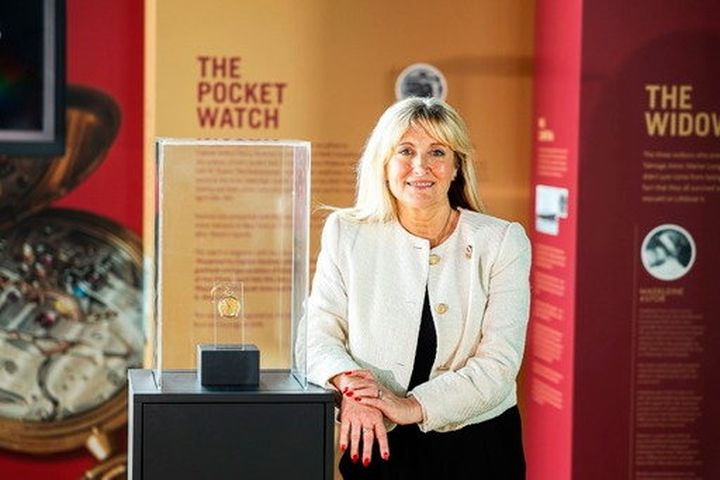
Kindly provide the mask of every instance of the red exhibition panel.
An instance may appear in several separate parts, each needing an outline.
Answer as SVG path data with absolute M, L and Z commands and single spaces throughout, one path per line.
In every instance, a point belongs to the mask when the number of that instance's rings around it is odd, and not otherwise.
M 565 22 L 558 21 L 558 2 L 538 2 L 536 118 L 548 132 L 538 132 L 535 151 L 535 231 L 534 298 L 529 361 L 533 365 L 526 425 L 530 479 L 720 479 L 720 411 L 720 385 L 717 381 L 720 306 L 715 287 L 720 261 L 717 249 L 720 232 L 720 95 L 717 86 L 720 70 L 720 9 L 713 0 L 680 2 L 588 0 Z M 566 90 L 557 89 L 547 68 L 573 57 L 573 44 L 554 42 L 559 31 L 573 31 L 581 43 L 580 67 L 576 79 L 568 78 Z M 557 160 L 549 161 L 544 156 L 558 157 L 561 152 L 546 148 L 568 148 L 570 166 L 553 183 Z M 564 120 L 577 126 L 577 155 L 558 131 Z M 578 107 L 561 120 L 549 115 L 570 101 L 568 97 L 579 99 Z M 571 386 L 571 398 L 553 408 L 553 402 L 537 395 L 538 383 L 551 398 L 565 399 L 563 386 Z M 564 229 L 574 228 L 572 244 L 563 243 Z M 564 353 L 571 355 L 570 367 L 561 362 Z M 561 352 L 554 364 L 548 350 Z M 543 54 L 554 47 L 557 59 Z

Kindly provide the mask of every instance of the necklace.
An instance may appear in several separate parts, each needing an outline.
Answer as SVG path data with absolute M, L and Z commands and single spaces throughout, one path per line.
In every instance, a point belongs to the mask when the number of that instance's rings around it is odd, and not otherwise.
M 451 219 L 453 219 L 453 210 L 454 209 L 450 208 L 448 215 L 442 228 L 439 232 L 437 236 L 433 236 L 430 240 L 430 244 L 431 248 L 435 247 L 444 241 L 449 235 L 449 232 L 453 230 L 448 228 L 451 223 Z

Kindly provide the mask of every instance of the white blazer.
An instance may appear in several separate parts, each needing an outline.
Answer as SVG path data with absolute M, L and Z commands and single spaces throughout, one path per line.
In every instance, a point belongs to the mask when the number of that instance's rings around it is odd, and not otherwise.
M 378 380 L 398 396 L 413 395 L 422 406 L 424 421 L 419 425 L 422 431 L 450 431 L 495 417 L 516 404 L 516 378 L 523 355 L 529 311 L 530 243 L 521 225 L 460 208 L 459 222 L 451 236 L 439 246 L 431 249 L 428 241 L 410 234 L 396 221 L 384 223 L 356 223 L 333 213 L 327 219 L 322 236 L 322 243 L 308 306 L 307 353 L 308 378 L 313 383 L 330 388 L 329 379 L 344 371 L 363 368 L 372 371 Z M 426 288 L 428 293 L 437 337 L 437 350 L 429 381 L 407 391 L 413 367 Z

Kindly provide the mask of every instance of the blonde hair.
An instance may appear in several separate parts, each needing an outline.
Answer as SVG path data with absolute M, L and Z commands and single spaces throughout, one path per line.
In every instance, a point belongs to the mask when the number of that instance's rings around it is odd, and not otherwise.
M 421 128 L 434 139 L 447 145 L 453 150 L 458 170 L 457 175 L 451 184 L 448 196 L 452 208 L 462 207 L 471 210 L 480 212 L 484 211 L 478 191 L 473 150 L 465 122 L 453 108 L 439 99 L 411 97 L 399 101 L 389 107 L 381 116 L 368 139 L 357 167 L 356 201 L 353 207 L 339 210 L 344 217 L 357 221 L 370 222 L 386 222 L 397 218 L 397 209 L 396 202 L 388 187 L 385 177 L 385 167 L 402 136 L 413 126 Z

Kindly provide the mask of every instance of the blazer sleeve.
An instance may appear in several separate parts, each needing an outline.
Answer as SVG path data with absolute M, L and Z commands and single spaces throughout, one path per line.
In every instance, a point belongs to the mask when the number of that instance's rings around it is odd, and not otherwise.
M 529 312 L 530 297 L 529 274 L 531 258 L 530 243 L 521 225 L 513 223 L 508 226 L 500 243 L 496 259 L 490 267 L 488 289 L 488 299 L 483 318 L 481 339 L 474 354 L 462 368 L 442 374 L 416 387 L 410 392 L 422 406 L 424 419 L 420 426 L 421 430 L 426 432 L 447 426 L 459 424 L 493 409 L 514 392 L 516 379 L 523 356 Z
M 329 381 L 334 376 L 345 371 L 361 368 L 352 358 L 347 349 L 347 336 L 348 332 L 347 307 L 348 300 L 345 280 L 338 262 L 341 224 L 337 213 L 333 213 L 326 220 L 321 239 L 321 249 L 318 258 L 310 297 L 308 302 L 307 325 L 307 368 L 309 381 L 322 387 L 333 388 Z

